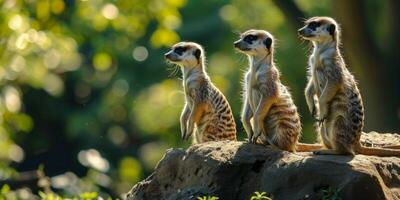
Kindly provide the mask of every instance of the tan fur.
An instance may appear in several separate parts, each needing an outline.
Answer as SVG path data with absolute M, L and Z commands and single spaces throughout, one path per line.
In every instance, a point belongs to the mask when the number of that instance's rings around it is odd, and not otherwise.
M 296 147 L 301 131 L 301 124 L 297 109 L 292 100 L 291 95 L 287 88 L 280 82 L 280 73 L 273 61 L 274 40 L 272 35 L 266 31 L 260 30 L 249 30 L 241 35 L 241 39 L 235 42 L 235 47 L 242 53 L 248 55 L 250 66 L 248 71 L 245 75 L 244 90 L 244 102 L 242 114 L 242 122 L 251 143 L 257 143 L 258 138 L 263 143 L 275 146 L 280 149 L 290 151 L 306 151 L 313 150 L 319 146 L 320 149 L 322 145 L 315 145 L 308 146 L 304 144 Z
M 214 86 L 206 72 L 204 62 L 205 58 L 203 48 L 198 44 L 191 42 L 182 42 L 173 46 L 171 50 L 165 54 L 166 59 L 172 63 L 179 65 L 181 67 L 183 75 L 183 85 L 186 102 L 180 118 L 182 139 L 187 140 L 194 132 L 193 143 L 201 143 L 209 141 L 230 140 L 236 140 L 236 126 L 230 106 L 224 95 Z
M 379 148 L 365 147 L 360 144 L 360 138 L 364 123 L 364 113 L 362 99 L 355 80 L 353 76 L 347 69 L 339 49 L 340 39 L 340 30 L 338 25 L 332 18 L 326 17 L 313 17 L 305 22 L 305 26 L 299 30 L 300 36 L 307 40 L 312 41 L 314 48 L 309 60 L 309 68 L 308 83 L 305 92 L 306 99 L 310 112 L 319 120 L 321 125 L 318 131 L 324 145 L 327 149 L 315 151 L 316 154 L 353 154 L 358 153 L 367 155 L 390 156 L 400 156 L 400 150 Z

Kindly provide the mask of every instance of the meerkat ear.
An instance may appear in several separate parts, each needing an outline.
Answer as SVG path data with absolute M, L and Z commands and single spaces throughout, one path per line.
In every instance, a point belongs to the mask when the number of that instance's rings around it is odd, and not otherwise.
M 334 36 L 336 28 L 337 27 L 333 24 L 332 24 L 330 25 L 329 25 L 327 29 L 330 34 L 330 35 Z
M 193 53 L 193 55 L 197 58 L 195 59 L 200 59 L 201 53 L 202 52 L 198 49 L 196 49 Z
M 267 38 L 263 41 L 265 42 L 263 42 L 267 49 L 270 49 L 272 43 L 272 39 L 271 38 Z

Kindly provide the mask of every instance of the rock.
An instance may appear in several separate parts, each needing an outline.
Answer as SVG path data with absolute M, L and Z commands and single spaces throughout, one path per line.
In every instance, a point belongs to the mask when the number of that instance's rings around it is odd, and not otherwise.
M 373 146 L 374 147 L 389 146 L 396 145 L 400 145 L 400 134 L 384 133 L 371 132 L 367 133 L 363 133 L 360 140 L 362 144 L 369 147 Z
M 127 198 L 133 200 L 196 200 L 200 196 L 218 196 L 220 200 L 249 200 L 255 191 L 266 192 L 273 200 L 308 199 L 334 199 L 338 197 L 342 199 L 400 199 L 400 158 L 394 157 L 380 157 L 359 155 L 353 156 L 338 156 L 314 155 L 308 152 L 302 153 L 293 153 L 271 149 L 267 147 L 243 142 L 223 141 L 225 142 L 212 142 L 194 145 L 186 150 L 180 149 L 170 149 L 156 167 L 155 172 L 146 179 L 136 184 L 128 194 Z M 363 141 L 381 141 L 379 133 L 363 136 Z M 386 134 L 381 137 L 391 137 Z M 389 143 L 395 145 L 400 143 Z

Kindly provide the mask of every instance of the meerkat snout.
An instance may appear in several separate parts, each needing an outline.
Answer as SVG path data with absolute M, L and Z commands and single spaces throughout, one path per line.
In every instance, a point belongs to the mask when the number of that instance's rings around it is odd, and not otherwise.
M 176 63 L 177 64 L 176 62 L 179 62 L 181 59 L 180 58 L 183 54 L 186 49 L 183 47 L 173 47 L 171 50 L 164 54 L 164 58 L 168 61 L 172 63 Z
M 172 52 L 170 51 L 166 53 L 165 52 L 164 57 L 165 59 L 169 60 L 173 59 L 172 56 Z
M 239 40 L 234 42 L 234 46 L 235 48 L 239 48 L 240 41 Z

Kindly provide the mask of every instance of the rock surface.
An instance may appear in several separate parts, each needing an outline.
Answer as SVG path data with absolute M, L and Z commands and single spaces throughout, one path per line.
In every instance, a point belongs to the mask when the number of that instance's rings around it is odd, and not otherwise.
M 400 158 L 394 157 L 379 157 L 359 155 L 355 156 L 323 156 L 310 153 L 292 153 L 270 149 L 268 147 L 241 142 L 226 142 L 212 142 L 190 146 L 188 150 L 178 149 L 170 149 L 159 163 L 152 175 L 135 185 L 128 194 L 128 199 L 135 200 L 197 200 L 197 197 L 207 195 L 218 196 L 220 200 L 244 200 L 249 199 L 255 191 L 264 191 L 274 200 L 307 199 L 335 199 L 332 197 L 339 197 L 344 200 L 349 199 L 400 199 Z M 368 145 L 376 142 L 377 146 L 384 144 L 400 145 L 400 135 L 365 134 L 362 139 Z M 381 143 L 387 139 L 388 143 Z

